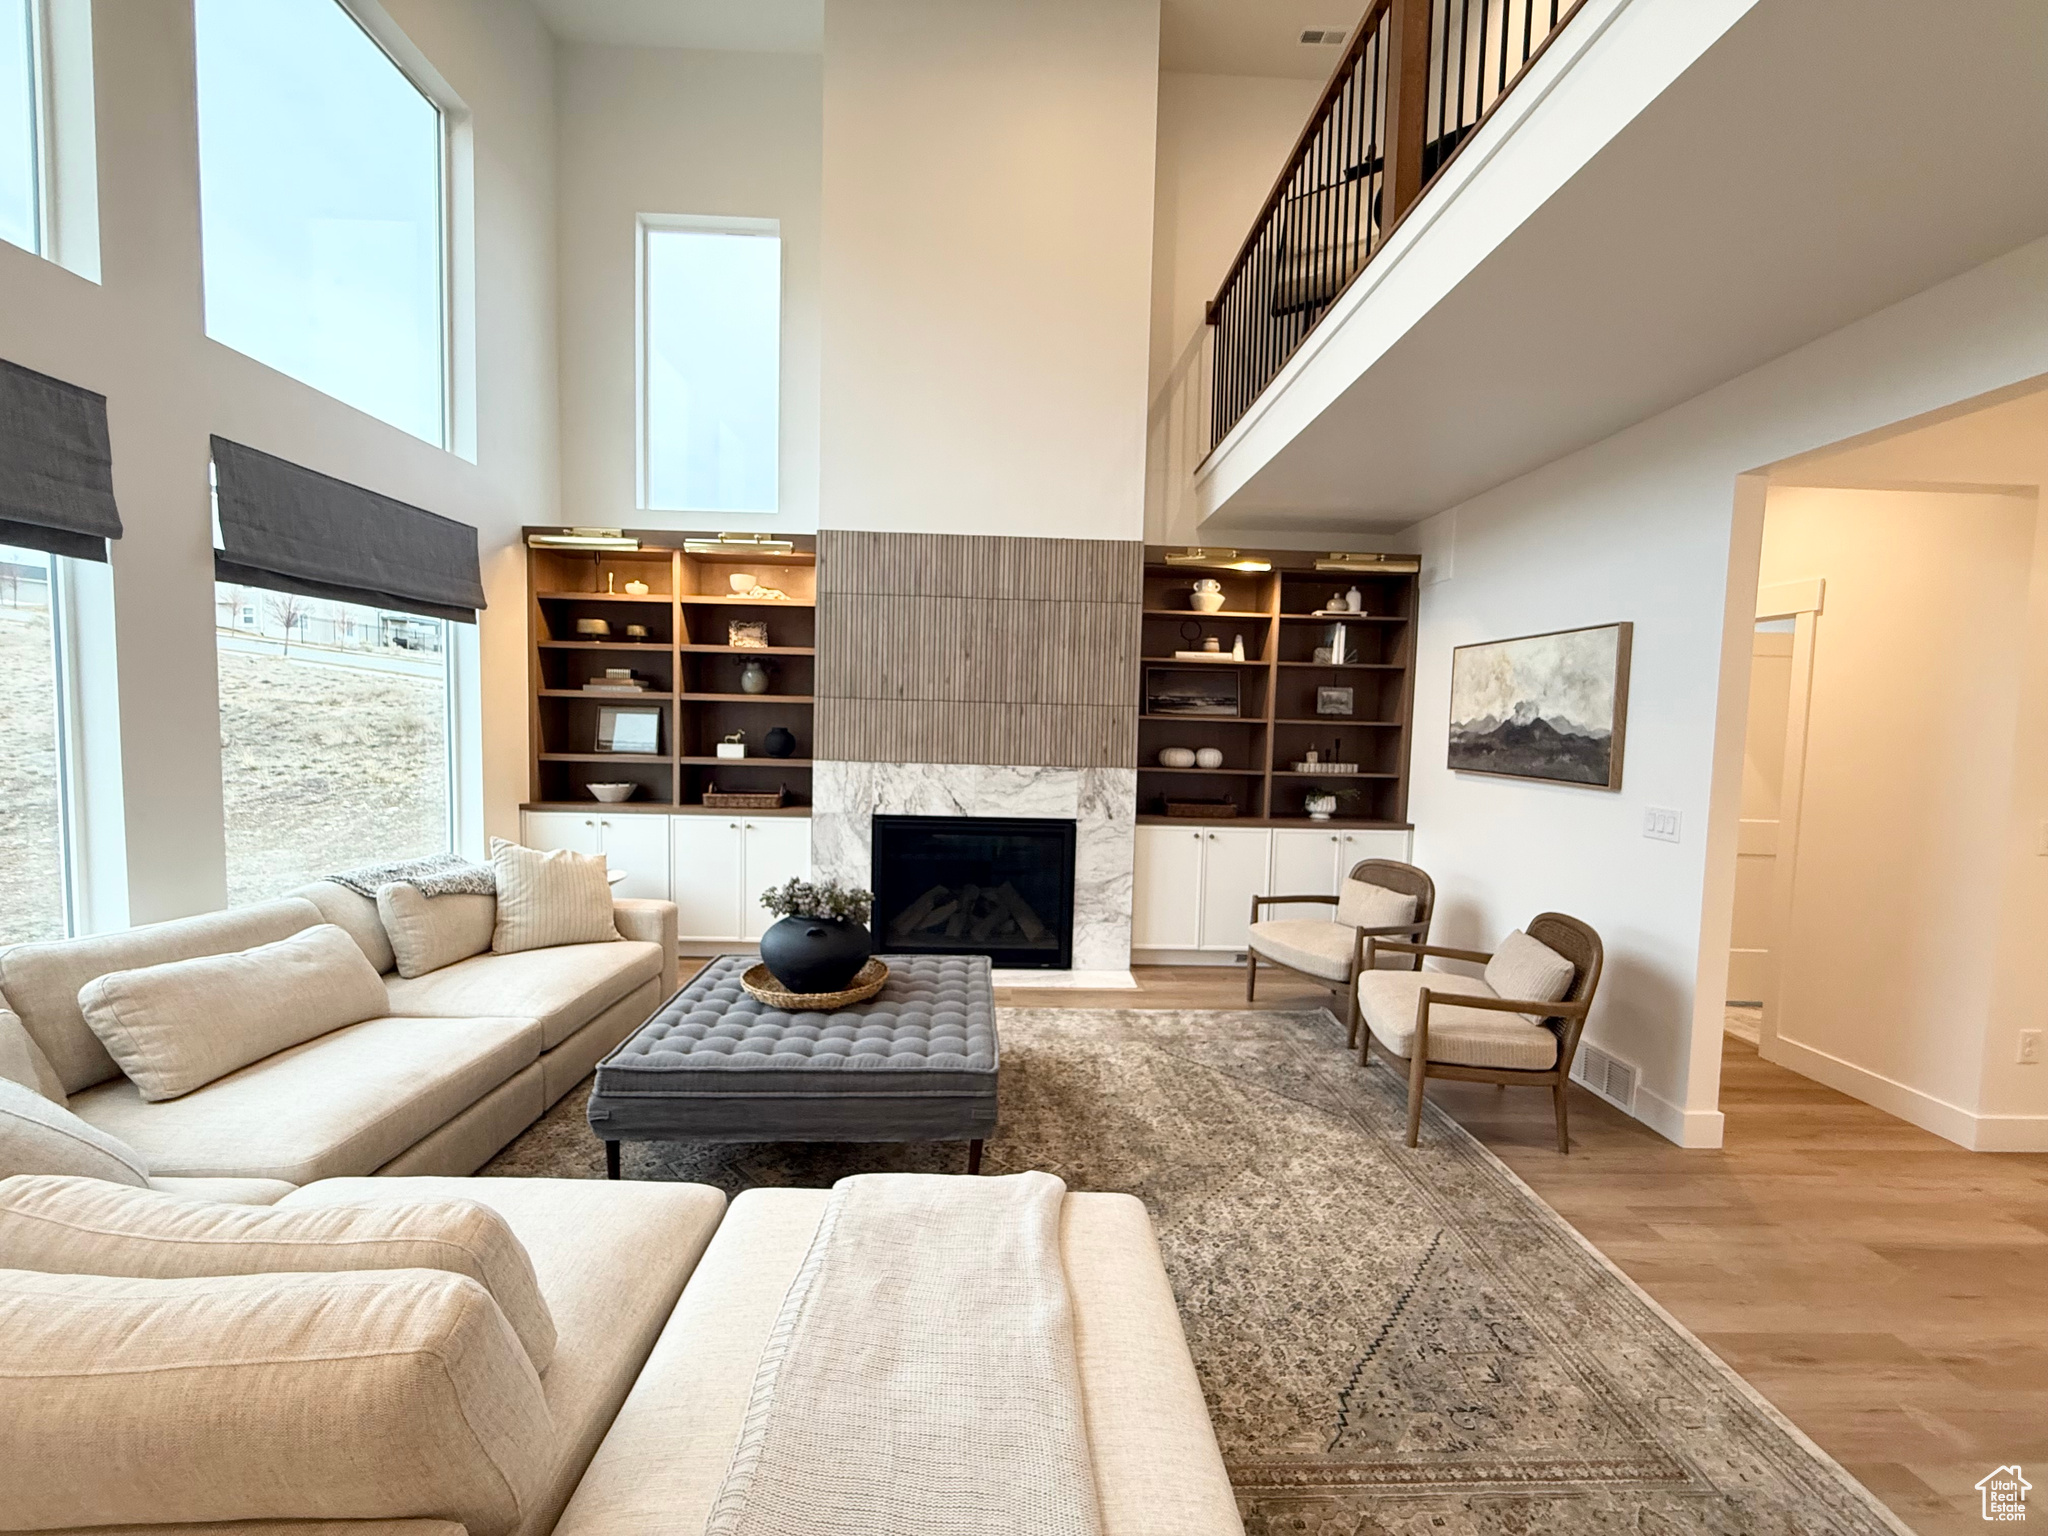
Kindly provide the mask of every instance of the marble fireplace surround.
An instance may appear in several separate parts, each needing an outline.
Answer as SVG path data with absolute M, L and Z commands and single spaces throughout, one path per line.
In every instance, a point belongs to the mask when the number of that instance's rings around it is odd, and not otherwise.
M 1071 818 L 1077 823 L 1072 972 L 1015 972 L 1039 985 L 1129 986 L 1136 791 L 1136 769 L 828 761 L 814 764 L 810 854 L 815 878 L 869 885 L 873 814 L 946 816 Z

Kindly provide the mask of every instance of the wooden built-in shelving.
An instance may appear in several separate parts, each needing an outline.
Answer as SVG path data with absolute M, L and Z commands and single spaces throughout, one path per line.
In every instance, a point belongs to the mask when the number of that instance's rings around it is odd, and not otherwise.
M 700 809 L 708 785 L 730 790 L 786 791 L 785 811 L 807 815 L 811 797 L 816 641 L 816 540 L 797 535 L 792 553 L 686 553 L 681 533 L 639 533 L 639 550 L 528 549 L 531 687 L 529 806 L 585 810 L 599 803 L 586 790 L 591 782 L 631 782 L 639 787 L 632 800 L 609 804 L 612 810 Z M 656 753 L 607 753 L 594 750 L 600 708 L 643 705 L 660 709 L 660 745 Z M 648 686 L 640 692 L 586 691 L 610 667 L 627 667 Z M 731 593 L 728 578 L 743 571 L 788 595 L 765 600 Z M 737 620 L 767 624 L 767 646 L 733 646 L 727 626 Z M 791 757 L 771 758 L 762 750 L 766 735 L 780 725 L 797 738 Z M 749 660 L 768 669 L 768 692 L 749 693 L 740 684 Z M 715 744 L 736 731 L 745 731 L 747 757 L 718 758 Z M 578 636 L 577 619 L 601 619 L 612 628 L 609 636 Z M 624 636 L 628 623 L 646 627 L 645 639 Z M 622 590 L 634 580 L 649 587 L 643 595 Z
M 1411 572 L 1316 571 L 1314 554 L 1296 551 L 1239 551 L 1272 564 L 1264 573 L 1165 564 L 1165 549 L 1147 549 L 1141 623 L 1138 735 L 1138 820 L 1145 824 L 1189 824 L 1164 814 L 1166 799 L 1231 801 L 1235 826 L 1406 827 L 1417 581 Z M 1162 669 L 1187 672 L 1221 671 L 1238 679 L 1241 711 L 1236 717 L 1148 711 L 1148 675 Z M 1217 769 L 1169 769 L 1158 764 L 1159 751 L 1170 746 L 1219 749 L 1224 761 Z M 1317 688 L 1350 687 L 1354 705 L 1348 717 L 1316 713 Z M 1340 812 L 1327 822 L 1311 822 L 1304 802 L 1317 787 L 1340 793 Z M 1213 615 L 1189 607 L 1196 579 L 1219 581 L 1225 606 Z M 1325 761 L 1356 762 L 1360 769 L 1350 774 L 1296 772 L 1292 767 L 1313 746 Z M 1346 661 L 1315 661 L 1314 653 L 1336 623 L 1346 625 Z M 1356 585 L 1367 611 L 1339 616 L 1312 611 Z M 1212 636 L 1223 646 L 1221 660 L 1177 661 L 1175 650 L 1196 650 Z M 1242 637 L 1247 660 L 1235 662 L 1230 649 Z

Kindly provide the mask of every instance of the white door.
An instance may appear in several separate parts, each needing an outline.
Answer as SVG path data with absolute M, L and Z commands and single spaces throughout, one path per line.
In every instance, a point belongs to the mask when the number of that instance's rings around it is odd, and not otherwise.
M 759 904 L 762 892 L 791 880 L 809 878 L 809 821 L 803 817 L 750 819 L 743 822 L 742 884 L 740 888 L 741 936 L 755 942 L 776 918 Z
M 679 938 L 688 941 L 735 941 L 741 938 L 742 830 L 739 819 L 716 815 L 682 815 L 671 818 L 672 874 L 670 897 L 678 907 Z
M 675 818 L 658 814 L 618 814 L 598 816 L 599 843 L 610 871 L 623 871 L 626 877 L 612 886 L 615 897 L 669 899 L 671 884 L 670 821 Z
M 1271 836 L 1265 829 L 1211 829 L 1204 830 L 1200 947 L 1206 949 L 1243 950 L 1248 940 L 1251 896 L 1266 892 L 1271 852 Z
M 1203 828 L 1140 824 L 1135 830 L 1135 859 L 1133 897 L 1133 946 L 1141 948 L 1194 949 L 1200 944 L 1200 900 Z
M 1736 882 L 1726 996 L 1729 1002 L 1755 1004 L 1765 1001 L 1771 930 L 1775 913 L 1775 886 L 1791 692 L 1794 634 L 1783 627 L 1788 621 L 1775 621 L 1778 627 L 1758 630 L 1754 637 L 1737 851 Z
M 1338 890 L 1340 834 L 1334 831 L 1286 828 L 1272 832 L 1272 875 L 1263 894 L 1286 895 L 1333 895 Z M 1271 908 L 1266 915 L 1276 918 L 1306 918 L 1330 914 L 1328 906 L 1313 906 Z
M 546 851 L 563 849 L 588 854 L 596 854 L 602 851 L 596 812 L 522 812 L 522 837 L 526 846 Z

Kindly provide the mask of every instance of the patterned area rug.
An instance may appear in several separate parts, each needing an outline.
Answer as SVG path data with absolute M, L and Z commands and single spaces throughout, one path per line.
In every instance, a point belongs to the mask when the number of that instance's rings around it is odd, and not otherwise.
M 1250 1536 L 1651 1536 L 1867 1536 L 1906 1529 L 1610 1265 L 1471 1136 L 1431 1106 L 1418 1150 L 1404 1148 L 1405 1086 L 1383 1065 L 1359 1071 L 1328 1013 L 1003 1010 L 1002 1126 L 987 1148 L 987 1171 L 1051 1170 L 1076 1188 L 1133 1191 L 1150 1207 Z M 852 1171 L 964 1169 L 962 1146 L 627 1144 L 625 1176 L 706 1181 L 734 1192 L 756 1185 L 825 1185 Z M 602 1148 L 583 1121 L 580 1089 L 492 1161 L 486 1175 L 602 1177 Z

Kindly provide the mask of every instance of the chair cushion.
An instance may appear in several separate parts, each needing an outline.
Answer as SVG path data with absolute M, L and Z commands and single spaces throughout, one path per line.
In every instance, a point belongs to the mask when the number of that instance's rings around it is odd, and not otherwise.
M 318 909 L 324 920 L 342 928 L 354 939 L 380 974 L 392 971 L 395 965 L 394 951 L 382 924 L 376 901 L 330 879 L 324 879 L 295 889 L 286 895 L 309 901 Z
M 490 948 L 498 954 L 618 939 L 606 863 L 602 855 L 584 855 L 568 850 L 536 850 L 494 838 L 491 844 L 491 859 L 497 886 L 496 922 Z
M 1275 919 L 1256 922 L 1250 926 L 1248 947 L 1260 956 L 1316 976 L 1339 982 L 1348 980 L 1355 947 L 1355 929 L 1347 924 L 1317 919 Z
M 73 1111 L 14 1081 L 0 1080 L 0 1175 L 29 1174 L 77 1175 L 145 1188 L 150 1182 L 150 1167 L 142 1155 L 115 1136 L 88 1123 Z
M 138 1148 L 159 1176 L 274 1178 L 301 1185 L 320 1178 L 370 1173 L 436 1130 L 539 1058 L 540 1026 L 530 1018 L 383 1018 L 356 1024 L 265 1059 L 178 1099 L 150 1104 L 126 1081 L 100 1085 L 72 1098 L 80 1116 Z
M 28 1087 L 60 1106 L 68 1102 L 62 1082 L 47 1057 L 13 1011 L 0 1003 L 0 1078 Z
M 284 1519 L 371 1519 L 428 1515 L 460 1521 L 471 1536 L 512 1536 L 534 1508 L 546 1483 L 553 1434 L 541 1383 L 504 1314 L 481 1283 L 465 1275 L 412 1269 L 147 1279 L 0 1270 L 0 1487 L 0 1508 L 15 1531 Z
M 618 941 L 606 944 L 571 945 L 511 954 L 480 954 L 420 977 L 392 979 L 388 984 L 391 1012 L 399 1017 L 454 1018 L 482 1015 L 531 1017 L 541 1022 L 543 1049 L 552 1049 L 602 1012 L 663 973 L 663 954 L 659 944 Z
M 1420 899 L 1412 894 L 1398 892 L 1363 881 L 1346 878 L 1339 893 L 1336 921 L 1356 927 L 1386 927 L 1415 923 Z
M 470 1179 L 421 1177 L 332 1180 L 297 1191 L 279 1204 L 288 1209 L 367 1200 L 472 1199 L 498 1210 L 529 1254 L 558 1331 L 557 1357 L 543 1384 L 556 1438 L 545 1459 L 547 1489 L 521 1527 L 520 1536 L 547 1536 L 624 1402 L 726 1208 L 722 1193 L 700 1184 L 509 1178 Z M 672 1482 L 666 1455 L 639 1467 L 641 1482 L 658 1489 Z M 663 1531 L 695 1530 L 675 1518 Z M 679 1455 L 684 1442 L 676 1435 L 666 1449 Z
M 302 899 L 286 899 L 90 937 L 19 945 L 0 952 L 0 989 L 58 1073 L 67 1094 L 119 1076 L 121 1071 L 85 1021 L 79 1005 L 80 989 L 109 971 L 136 969 L 199 956 L 236 952 L 281 939 L 322 922 L 319 908 Z
M 537 1372 L 546 1373 L 556 1348 L 556 1331 L 527 1255 L 501 1216 L 473 1200 L 449 1199 L 367 1203 L 306 1209 L 219 1202 L 79 1178 L 15 1177 L 0 1180 L 0 1265 L 11 1269 L 163 1279 L 272 1272 L 426 1269 L 469 1275 L 487 1288 L 517 1333 Z
M 384 982 L 351 938 L 336 925 L 320 924 L 278 941 L 239 952 L 200 957 L 104 974 L 82 987 L 78 1002 L 88 1024 L 146 1100 L 159 1101 L 179 1096 L 279 1051 L 387 1012 Z
M 416 886 L 400 883 L 380 887 L 375 905 L 390 943 L 398 973 L 402 978 L 416 978 L 490 949 L 496 920 L 496 898 L 492 895 L 466 894 L 424 895 Z
M 1485 968 L 1484 977 L 1500 998 L 1553 1002 L 1564 999 L 1577 973 L 1572 962 L 1522 931 L 1514 930 L 1504 939 Z M 1523 1014 L 1523 1018 L 1532 1024 L 1540 1023 L 1545 1014 Z
M 1430 1014 L 1428 1059 L 1432 1062 L 1502 1069 L 1541 1071 L 1555 1066 L 1559 1042 L 1551 1031 L 1519 1015 L 1433 1003 Z M 1426 986 L 1434 995 L 1497 996 L 1484 979 L 1440 971 L 1373 971 L 1361 976 L 1357 987 L 1361 1013 L 1373 1036 L 1394 1055 L 1408 1059 L 1413 1053 L 1418 995 Z

